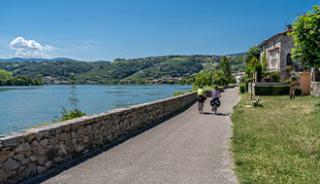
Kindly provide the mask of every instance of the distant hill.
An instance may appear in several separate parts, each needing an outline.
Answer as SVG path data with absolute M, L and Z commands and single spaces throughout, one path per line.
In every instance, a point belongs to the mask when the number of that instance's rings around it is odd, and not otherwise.
M 0 62 L 44 62 L 46 61 L 55 62 L 72 61 L 77 61 L 69 58 L 60 57 L 58 58 L 49 58 L 51 59 L 43 58 L 26 58 L 16 57 L 14 58 L 0 59 Z
M 14 76 L 24 76 L 34 78 L 43 78 L 45 82 L 49 84 L 53 83 L 55 84 L 68 83 L 68 81 L 71 76 L 75 76 L 79 83 L 88 84 L 103 84 L 136 83 L 177 83 L 182 79 L 190 76 L 203 70 L 209 70 L 218 66 L 222 56 L 208 55 L 193 55 L 189 56 L 179 55 L 172 55 L 170 56 L 165 56 L 149 57 L 133 59 L 116 59 L 112 62 L 104 61 L 89 62 L 79 61 L 67 58 L 42 59 L 38 58 L 22 58 L 0 59 L 0 68 L 12 72 Z M 232 71 L 243 71 L 245 66 L 244 61 L 245 53 L 229 55 L 226 56 L 230 58 Z

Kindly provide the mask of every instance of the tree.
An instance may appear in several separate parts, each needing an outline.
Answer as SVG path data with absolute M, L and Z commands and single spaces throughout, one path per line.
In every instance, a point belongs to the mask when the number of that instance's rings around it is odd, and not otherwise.
M 220 71 L 216 71 L 212 77 L 213 77 L 212 80 L 213 80 L 213 84 L 219 86 L 227 86 L 229 82 L 222 70 L 218 70 Z
M 224 78 L 226 79 L 227 83 L 229 83 L 233 82 L 233 78 L 231 70 L 230 63 L 228 58 L 224 56 L 225 57 L 222 57 L 220 65 L 220 69 L 222 73 Z
M 251 47 L 248 52 L 246 57 L 246 61 L 245 59 L 247 66 L 249 62 L 250 63 L 253 57 L 258 58 L 259 58 L 260 54 L 260 48 L 256 46 L 252 47 Z
M 262 74 L 262 66 L 258 59 L 256 57 L 252 57 L 250 61 L 247 64 L 247 69 L 246 71 L 248 76 L 253 76 L 253 74 L 257 73 L 257 79 L 255 80 L 259 81 L 261 80 Z
M 262 71 L 267 71 L 267 67 L 268 67 L 267 61 L 266 52 L 264 52 L 261 59 Z
M 12 73 L 5 70 L 0 69 L 0 81 L 7 81 L 11 79 L 12 77 Z
M 254 73 L 256 70 L 256 68 L 259 64 L 260 66 L 260 64 L 259 60 L 255 57 L 252 57 L 250 61 L 249 62 L 248 64 L 247 62 L 247 69 L 248 69 L 250 73 Z
M 292 50 L 292 55 L 294 59 L 301 61 L 301 63 L 307 67 L 320 67 L 320 6 L 314 6 L 312 11 L 308 12 L 305 14 L 297 18 L 293 25 L 293 29 L 291 33 L 288 34 L 293 37 L 294 43 L 294 47 Z
M 201 72 L 196 75 L 195 80 L 193 84 L 193 88 L 196 89 L 200 87 L 202 88 L 203 87 L 208 86 L 212 86 L 213 82 L 213 71 L 208 71 L 210 72 Z

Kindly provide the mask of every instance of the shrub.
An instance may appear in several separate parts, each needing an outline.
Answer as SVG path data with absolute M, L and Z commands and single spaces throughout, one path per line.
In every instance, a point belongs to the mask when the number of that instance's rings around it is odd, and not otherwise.
M 260 64 L 256 66 L 255 69 L 255 70 L 257 74 L 257 80 L 256 78 L 257 82 L 260 82 L 262 78 L 263 73 L 262 75 L 263 72 L 262 65 Z
M 238 86 L 238 84 L 236 83 L 230 83 L 232 84 L 228 84 L 227 88 L 233 88 Z
M 76 118 L 81 117 L 86 115 L 87 114 L 83 112 L 78 109 L 74 109 L 69 111 L 67 111 L 64 107 L 63 110 L 61 114 L 60 120 L 62 121 L 69 120 Z
M 195 80 L 193 84 L 193 89 L 198 89 L 200 87 L 208 86 L 212 86 L 213 82 L 212 79 L 213 81 L 213 76 L 214 72 L 210 71 L 211 72 L 201 72 L 196 75 Z
M 272 82 L 280 82 L 280 73 L 278 72 L 272 72 L 271 74 L 270 72 L 270 77 Z
M 242 83 L 241 82 L 240 86 L 239 90 L 240 88 L 240 93 L 245 93 L 246 91 L 246 87 L 244 83 Z

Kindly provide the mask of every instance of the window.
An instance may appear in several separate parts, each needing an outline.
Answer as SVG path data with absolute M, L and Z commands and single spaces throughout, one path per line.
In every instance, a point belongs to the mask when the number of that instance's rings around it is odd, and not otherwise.
M 280 49 L 278 48 L 274 49 L 273 49 L 269 51 L 269 58 L 268 62 L 269 60 L 268 66 L 269 64 L 269 69 L 273 70 L 278 69 L 279 69 L 280 55 Z
M 286 57 L 286 65 L 288 66 L 292 66 L 293 64 L 291 57 L 291 53 L 288 53 Z

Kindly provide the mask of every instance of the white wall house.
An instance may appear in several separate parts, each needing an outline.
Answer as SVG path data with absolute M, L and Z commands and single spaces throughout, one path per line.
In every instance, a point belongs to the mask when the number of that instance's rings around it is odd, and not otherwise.
M 262 42 L 259 46 L 261 48 L 260 57 L 260 62 L 262 59 L 264 54 L 266 54 L 267 63 L 267 67 L 268 71 L 280 71 L 282 76 L 285 75 L 286 70 L 287 66 L 293 66 L 293 63 L 291 57 L 291 49 L 292 49 L 294 45 L 293 38 L 287 34 L 290 30 L 290 26 L 286 31 L 279 33 Z

